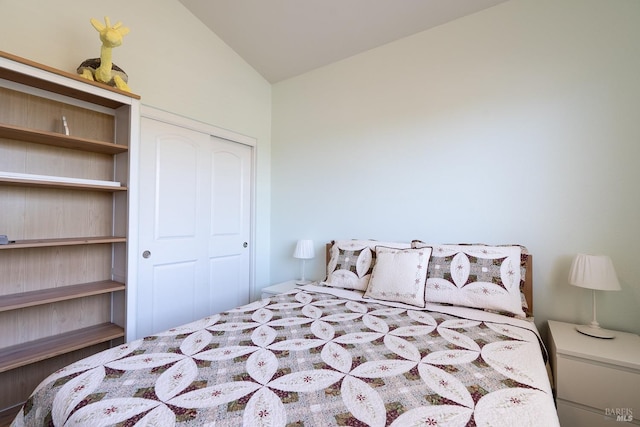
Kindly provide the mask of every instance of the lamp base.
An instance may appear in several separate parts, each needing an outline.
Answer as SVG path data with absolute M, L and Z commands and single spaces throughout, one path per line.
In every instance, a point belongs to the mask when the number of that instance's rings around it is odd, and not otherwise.
M 600 328 L 587 325 L 578 325 L 575 329 L 579 332 L 585 335 L 602 339 L 611 339 L 615 338 L 615 333 L 612 331 Z

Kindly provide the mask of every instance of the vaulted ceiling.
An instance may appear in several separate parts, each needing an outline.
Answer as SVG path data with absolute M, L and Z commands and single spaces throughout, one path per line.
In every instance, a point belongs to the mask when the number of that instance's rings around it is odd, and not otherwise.
M 507 0 L 178 0 L 190 11 L 271 83 L 280 81 L 399 39 L 428 29 L 493 6 Z

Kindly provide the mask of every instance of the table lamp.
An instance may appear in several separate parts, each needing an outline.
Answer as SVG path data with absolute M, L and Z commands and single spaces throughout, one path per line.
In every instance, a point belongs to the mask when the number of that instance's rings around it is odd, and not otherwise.
M 305 260 L 314 258 L 314 253 L 313 240 L 304 239 L 302 240 L 298 240 L 293 256 L 295 258 L 302 260 L 302 275 L 301 279 L 296 281 L 296 284 L 300 285 L 307 284 L 311 283 L 311 281 L 305 279 Z
M 572 285 L 592 290 L 592 299 L 593 319 L 590 325 L 580 325 L 575 328 L 583 334 L 599 338 L 614 338 L 615 334 L 611 331 L 600 328 L 599 324 L 596 317 L 596 290 L 600 290 L 613 291 L 621 289 L 612 261 L 608 256 L 600 255 L 594 255 L 578 254 L 573 260 L 569 274 L 569 283 Z

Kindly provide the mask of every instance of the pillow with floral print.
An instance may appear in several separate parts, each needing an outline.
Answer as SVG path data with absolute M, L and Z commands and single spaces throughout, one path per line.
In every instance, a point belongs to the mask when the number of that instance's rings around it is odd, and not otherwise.
M 429 258 L 431 254 L 431 248 L 409 249 L 399 249 L 380 246 L 375 247 L 376 261 L 367 290 L 363 297 L 387 301 L 400 302 L 424 308 L 425 304 L 425 287 Z

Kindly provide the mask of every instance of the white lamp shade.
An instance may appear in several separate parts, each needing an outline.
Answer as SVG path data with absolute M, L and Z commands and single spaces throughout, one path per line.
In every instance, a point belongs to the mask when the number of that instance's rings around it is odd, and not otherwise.
M 298 240 L 293 256 L 294 258 L 301 259 L 311 259 L 315 257 L 314 251 L 313 240 Z
M 574 259 L 569 272 L 569 283 L 572 285 L 589 289 L 613 291 L 621 289 L 612 261 L 608 256 L 600 255 L 596 255 L 578 254 Z

